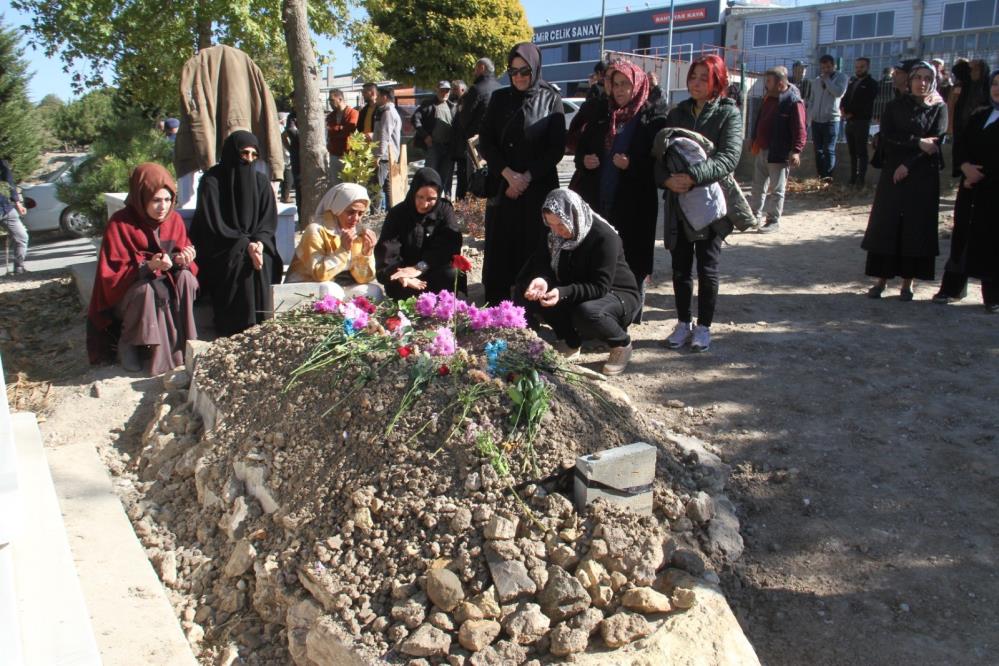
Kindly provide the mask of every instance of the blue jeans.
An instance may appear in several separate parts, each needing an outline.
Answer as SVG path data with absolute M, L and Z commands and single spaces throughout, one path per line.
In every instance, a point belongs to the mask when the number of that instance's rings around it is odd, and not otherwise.
M 816 169 L 820 178 L 831 177 L 835 166 L 837 127 L 838 121 L 823 123 L 812 121 L 812 136 L 815 152 Z

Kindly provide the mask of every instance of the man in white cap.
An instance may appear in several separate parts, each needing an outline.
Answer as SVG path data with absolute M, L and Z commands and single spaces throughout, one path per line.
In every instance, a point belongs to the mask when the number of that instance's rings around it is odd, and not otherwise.
M 438 83 L 435 96 L 424 101 L 413 115 L 412 121 L 415 131 L 414 140 L 417 145 L 426 148 L 425 166 L 435 169 L 440 176 L 443 186 L 442 194 L 450 199 L 452 190 L 453 162 L 451 146 L 453 135 L 452 125 L 456 104 L 449 99 L 451 88 L 450 82 L 443 80 Z

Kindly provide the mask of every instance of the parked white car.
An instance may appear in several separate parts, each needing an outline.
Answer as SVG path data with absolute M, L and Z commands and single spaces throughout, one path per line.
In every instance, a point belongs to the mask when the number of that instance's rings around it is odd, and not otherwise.
M 46 231 L 61 230 L 72 237 L 83 237 L 89 235 L 93 225 L 90 219 L 84 214 L 58 199 L 56 183 L 69 181 L 70 170 L 85 160 L 88 156 L 80 156 L 73 159 L 47 178 L 44 182 L 22 188 L 22 194 L 27 212 L 21 219 L 29 233 Z
M 586 98 L 578 97 L 571 98 L 562 98 L 563 110 L 565 117 L 566 128 L 568 129 L 573 118 L 584 102 Z

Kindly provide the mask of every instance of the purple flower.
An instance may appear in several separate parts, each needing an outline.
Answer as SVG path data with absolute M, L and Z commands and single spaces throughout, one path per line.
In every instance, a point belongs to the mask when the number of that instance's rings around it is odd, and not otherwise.
M 430 292 L 425 292 L 418 297 L 415 304 L 415 310 L 420 316 L 429 318 L 433 316 L 437 301 L 437 294 Z
M 466 301 L 462 300 L 458 300 L 456 303 L 455 310 L 458 315 L 469 315 L 469 307 L 475 307 L 471 305 Z
M 429 348 L 430 354 L 434 356 L 449 356 L 455 353 L 456 349 L 456 341 L 452 332 L 449 328 L 445 327 L 437 328 L 435 337 Z
M 528 355 L 532 360 L 537 361 L 541 359 L 544 353 L 546 346 L 545 342 L 540 339 L 534 339 L 528 346 Z
M 491 326 L 499 328 L 524 328 L 527 326 L 524 307 L 515 306 L 510 300 L 504 300 L 497 306 L 491 309 Z
M 328 294 L 313 303 L 313 312 L 321 314 L 333 314 L 338 312 L 341 305 L 340 301 L 330 294 Z
M 469 307 L 468 314 L 470 321 L 470 325 L 473 330 L 481 330 L 487 328 L 491 325 L 491 308 L 479 309 L 473 305 Z
M 448 291 L 441 291 L 437 296 L 437 302 L 434 311 L 434 315 L 439 319 L 443 321 L 449 321 L 455 313 L 457 307 L 454 295 Z

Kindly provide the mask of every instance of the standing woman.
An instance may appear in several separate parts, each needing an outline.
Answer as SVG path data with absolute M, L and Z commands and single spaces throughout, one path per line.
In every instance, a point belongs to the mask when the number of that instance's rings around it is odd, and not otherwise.
M 687 173 L 673 173 L 662 183 L 663 187 L 677 194 L 683 194 L 695 187 L 711 185 L 734 173 L 741 156 L 743 141 L 742 116 L 736 103 L 727 97 L 728 79 L 724 61 L 718 56 L 710 55 L 694 60 L 688 74 L 687 85 L 690 97 L 676 106 L 666 118 L 666 126 L 692 130 L 709 139 L 715 145 L 715 152 L 701 162 L 690 166 Z M 709 348 L 711 340 L 710 332 L 719 288 L 718 267 L 724 235 L 732 229 L 730 224 L 713 223 L 700 230 L 694 230 L 685 220 L 676 225 L 670 225 L 670 215 L 665 215 L 664 242 L 672 257 L 674 291 L 678 321 L 665 343 L 669 348 L 678 349 L 689 343 L 692 351 L 703 352 Z M 698 278 L 698 319 L 695 327 L 692 320 L 693 267 L 696 257 Z
M 943 163 L 940 153 L 940 142 L 947 129 L 947 106 L 935 95 L 936 73 L 932 65 L 921 61 L 911 69 L 909 76 L 910 93 L 893 100 L 887 106 L 881 118 L 881 142 L 884 147 L 883 165 L 862 246 L 868 253 L 865 272 L 878 280 L 867 292 L 870 298 L 880 298 L 889 279 L 898 276 L 902 278 L 900 299 L 907 302 L 913 299 L 913 279 L 933 280 L 935 259 L 939 252 L 938 235 L 939 181 Z
M 377 276 L 389 298 L 404 299 L 426 291 L 435 292 L 457 288 L 461 292 L 466 292 L 466 277 L 452 266 L 452 258 L 461 252 L 463 238 L 451 202 L 441 197 L 443 184 L 439 175 L 433 168 L 425 167 L 415 173 L 406 199 L 392 208 L 388 213 L 374 251 Z
M 641 295 L 640 301 L 644 301 L 645 278 L 652 274 L 657 216 L 657 187 L 653 171 L 652 144 L 657 132 L 665 125 L 665 117 L 649 99 L 650 83 L 645 72 L 631 62 L 614 62 L 606 68 L 606 76 L 610 87 L 607 106 L 585 126 L 577 147 L 575 161 L 577 170 L 573 180 L 573 189 L 618 231 L 628 264 L 638 283 Z M 640 321 L 642 312 L 639 308 L 635 321 Z
M 557 165 L 565 151 L 565 123 L 561 99 L 557 91 L 541 78 L 541 53 L 533 43 L 525 42 L 515 46 L 508 55 L 508 72 L 512 86 L 494 91 L 481 126 L 479 149 L 488 164 L 491 197 L 486 208 L 486 232 L 484 252 L 483 280 L 486 302 L 493 304 L 511 298 L 511 291 L 519 271 L 529 258 L 535 247 L 543 241 L 544 227 L 538 223 L 543 202 L 548 192 L 558 187 Z
M 255 170 L 255 162 L 259 155 L 258 141 L 252 133 L 240 130 L 231 134 L 224 142 L 219 163 L 204 174 L 200 182 L 197 206 L 191 228 L 192 238 L 202 258 L 202 285 L 211 294 L 216 332 L 222 337 L 236 334 L 270 317 L 273 310 L 271 285 L 280 282 L 283 266 L 275 245 L 277 219 L 275 197 L 266 175 Z
M 160 164 L 146 163 L 137 166 L 131 173 L 125 208 L 112 215 L 107 226 L 98 256 L 98 265 L 88 311 L 87 344 L 90 362 L 95 364 L 113 359 L 111 352 L 116 344 L 120 363 L 128 371 L 140 371 L 145 363 L 153 375 L 163 373 L 183 363 L 187 339 L 197 339 L 193 307 L 198 288 L 195 248 L 188 239 L 183 220 L 174 209 L 177 187 L 169 172 Z

